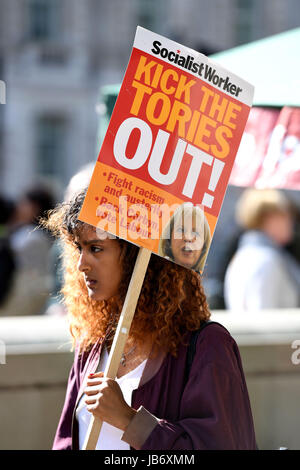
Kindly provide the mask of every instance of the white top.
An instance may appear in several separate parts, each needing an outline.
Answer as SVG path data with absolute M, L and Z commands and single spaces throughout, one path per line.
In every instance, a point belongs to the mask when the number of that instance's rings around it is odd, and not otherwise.
M 254 310 L 278 308 L 297 308 L 299 300 L 299 287 L 290 276 L 284 258 L 281 256 L 280 251 L 270 246 L 247 244 L 239 248 L 231 261 L 226 272 L 224 286 L 224 293 L 226 308 L 232 310 L 238 311 L 245 310 Z
M 129 444 L 121 440 L 124 431 L 117 428 L 105 422 L 104 421 L 102 426 L 96 447 L 96 450 L 129 450 L 130 448 Z M 132 393 L 138 386 L 146 363 L 145 359 L 140 365 L 128 373 L 119 378 L 115 379 L 122 391 L 125 400 L 128 405 L 131 406 L 132 397 Z M 79 428 L 79 449 L 82 449 L 92 414 L 87 411 L 85 401 L 87 395 L 83 394 L 78 404 L 76 411 L 76 416 Z M 108 353 L 106 349 L 104 349 L 104 354 L 102 354 L 98 370 L 104 370 L 108 359 Z
M 51 273 L 50 258 L 50 252 L 52 243 L 48 236 L 40 229 L 36 230 L 34 224 L 21 227 L 12 234 L 11 239 L 11 245 L 17 264 L 18 268 L 15 273 L 13 285 L 11 290 L 0 309 L 0 316 L 33 315 L 44 313 L 45 305 L 48 299 L 49 294 L 53 288 L 53 277 Z

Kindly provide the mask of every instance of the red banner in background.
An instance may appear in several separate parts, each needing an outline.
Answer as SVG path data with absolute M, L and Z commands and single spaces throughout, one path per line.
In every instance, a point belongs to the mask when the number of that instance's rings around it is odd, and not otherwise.
M 248 120 L 237 155 L 230 178 L 230 184 L 237 186 L 246 186 L 260 188 L 278 188 L 296 190 L 300 190 L 300 108 L 286 107 L 280 109 L 255 107 L 251 109 Z

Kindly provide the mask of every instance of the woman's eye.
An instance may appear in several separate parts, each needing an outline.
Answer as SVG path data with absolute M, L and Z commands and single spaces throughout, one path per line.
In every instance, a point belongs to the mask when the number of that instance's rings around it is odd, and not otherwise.
M 76 244 L 75 243 L 76 249 L 77 251 L 78 249 L 79 253 L 81 253 L 82 250 L 80 245 Z
M 94 253 L 102 252 L 103 250 L 104 249 L 98 246 L 91 246 L 91 251 Z

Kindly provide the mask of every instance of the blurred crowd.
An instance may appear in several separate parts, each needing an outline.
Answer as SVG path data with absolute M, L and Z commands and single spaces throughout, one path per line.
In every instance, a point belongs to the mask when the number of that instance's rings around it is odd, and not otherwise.
M 61 300 L 60 291 L 63 281 L 63 275 L 60 257 L 61 250 L 58 242 L 45 230 L 41 228 L 40 221 L 59 202 L 51 189 L 44 185 L 38 184 L 29 188 L 16 200 L 12 200 L 0 194 L 0 316 L 11 316 L 49 314 L 64 314 L 65 310 Z M 94 164 L 88 164 L 72 177 L 65 192 L 64 201 L 72 198 L 73 194 L 82 188 L 88 186 Z
M 261 309 L 300 308 L 300 245 L 296 237 L 295 224 L 300 213 L 282 191 L 274 189 L 264 190 L 246 189 L 236 205 L 236 221 L 241 229 L 228 259 L 224 261 L 224 277 L 222 281 L 222 293 L 223 305 L 219 307 L 207 293 L 211 308 L 223 308 L 240 312 Z M 27 189 L 18 200 L 14 201 L 0 194 L 0 316 L 36 315 L 41 314 L 62 315 L 66 313 L 60 294 L 63 281 L 63 273 L 60 260 L 61 248 L 59 242 L 53 239 L 48 232 L 39 226 L 40 219 L 59 202 L 49 188 L 41 185 L 36 185 Z M 81 168 L 71 179 L 64 194 L 64 201 L 68 201 L 81 189 L 88 186 L 95 165 L 91 163 Z
M 1 315 L 33 315 L 43 313 L 49 295 L 53 288 L 53 277 L 51 273 L 50 258 L 49 256 L 52 244 L 52 240 L 48 234 L 38 228 L 39 218 L 54 207 L 56 201 L 50 191 L 39 185 L 27 189 L 17 201 L 13 201 L 1 196 L 0 203 L 0 273 L 1 280 L 0 289 L 0 309 Z

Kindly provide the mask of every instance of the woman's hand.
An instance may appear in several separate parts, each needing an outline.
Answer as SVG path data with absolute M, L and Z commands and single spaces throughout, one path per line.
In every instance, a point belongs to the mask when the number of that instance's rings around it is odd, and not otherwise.
M 87 405 L 87 410 L 93 414 L 96 417 L 124 431 L 135 414 L 137 412 L 127 404 L 124 399 L 121 389 L 116 381 L 103 376 L 103 372 L 88 375 L 87 386 L 84 390 L 84 392 L 87 396 L 85 401 Z

